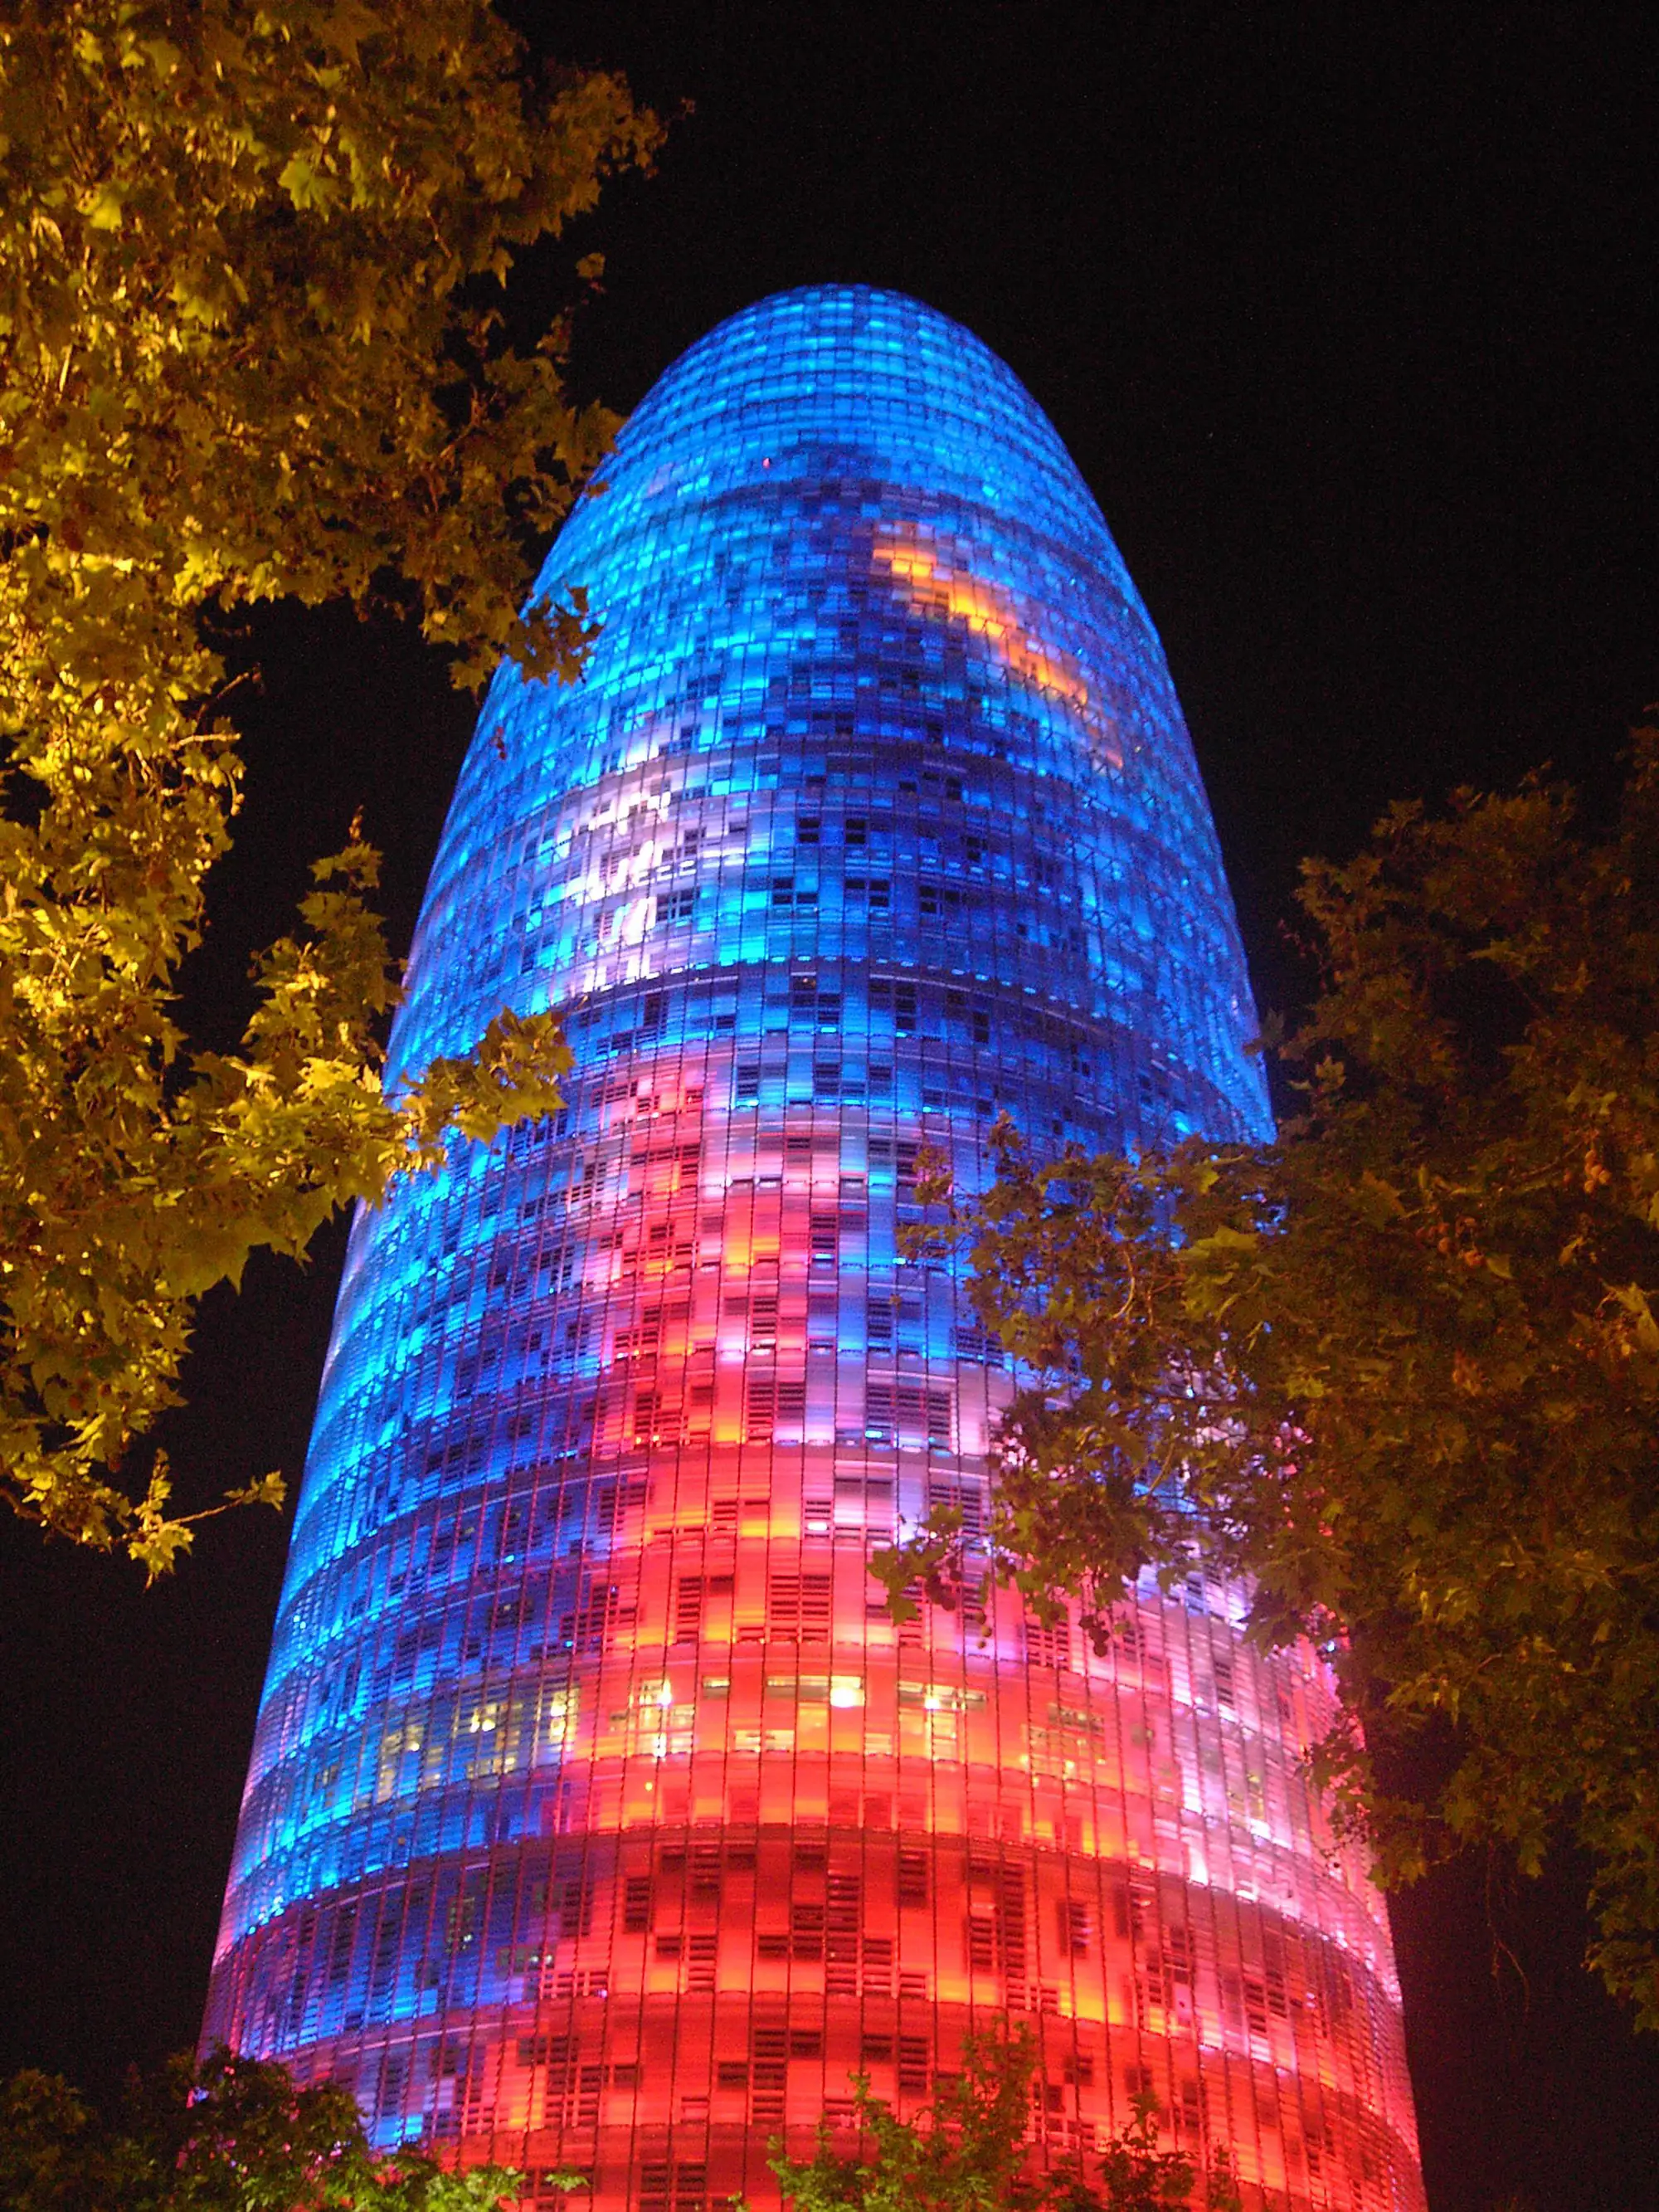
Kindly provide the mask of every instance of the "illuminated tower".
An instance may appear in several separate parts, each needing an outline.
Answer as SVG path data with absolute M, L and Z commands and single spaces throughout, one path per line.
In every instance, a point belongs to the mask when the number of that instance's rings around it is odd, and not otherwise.
M 895 1630 L 866 1558 L 940 1500 L 983 1524 L 987 1426 L 1012 1382 L 945 1267 L 907 1261 L 896 1243 L 925 1144 L 975 1188 L 1000 1109 L 1042 1145 L 1267 1131 L 1243 962 L 1204 795 L 1157 637 L 1093 501 L 1046 417 L 969 332 L 906 298 L 830 288 L 769 299 L 714 331 L 663 376 L 555 549 L 545 578 L 584 582 L 605 626 L 584 684 L 565 690 L 498 677 L 459 785 L 417 929 L 394 1063 L 465 1050 L 498 1007 L 562 1006 L 577 1058 L 567 1111 L 406 1188 L 352 1235 L 227 1900 L 207 2033 L 353 2084 L 380 2142 L 423 2137 L 529 2169 L 581 2168 L 603 2212 L 709 2212 L 737 2190 L 775 2203 L 764 2141 L 848 2112 L 851 2068 L 908 2110 L 954 2063 L 963 2025 L 1012 2013 L 1042 2039 L 1042 2127 L 1060 2145 L 1121 2123 L 1146 2087 L 1181 2142 L 1230 2142 L 1255 2203 L 1411 2212 L 1422 2203 L 1387 1920 L 1360 1868 L 1333 1850 L 1297 1766 L 1332 1703 L 1314 1656 L 1258 1658 L 1241 1640 L 1242 1594 L 1197 1572 L 1174 1597 L 1146 1589 L 1104 1658 L 998 1593 Z

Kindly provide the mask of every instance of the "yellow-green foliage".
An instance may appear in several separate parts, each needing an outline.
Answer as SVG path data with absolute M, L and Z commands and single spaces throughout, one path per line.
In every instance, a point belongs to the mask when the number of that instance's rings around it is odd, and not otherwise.
M 367 893 L 376 861 L 362 842 L 319 866 L 301 929 L 258 963 L 259 1008 L 237 1054 L 193 1053 L 173 1012 L 179 966 L 204 931 L 205 877 L 228 844 L 240 783 L 222 664 L 201 640 L 200 615 L 274 597 L 398 605 L 452 654 L 455 681 L 474 686 L 507 651 L 539 678 L 574 679 L 592 632 L 579 584 L 520 619 L 529 548 L 552 531 L 615 426 L 564 395 L 561 329 L 526 354 L 507 343 L 499 306 L 512 256 L 590 207 L 607 172 L 648 161 L 659 130 L 614 76 L 573 75 L 532 85 L 519 41 L 487 6 L 452 0 L 245 6 L 222 0 L 21 0 L 0 20 L 0 732 L 9 752 L 0 850 L 0 1490 L 52 1531 L 165 1568 L 189 1537 L 161 1464 L 130 1476 L 134 1443 L 172 1401 L 196 1299 L 262 1246 L 297 1254 L 330 1212 L 440 1158 L 447 1130 L 480 1135 L 553 1103 L 567 1053 L 550 1017 L 494 1024 L 475 1061 L 444 1065 L 399 1102 L 382 1093 L 379 1037 L 398 988 Z
M 1346 1716 L 1314 1763 L 1389 1879 L 1407 1879 L 1462 1843 L 1498 1843 L 1534 1869 L 1553 1839 L 1571 1835 L 1594 1862 L 1595 1964 L 1649 2026 L 1659 2025 L 1659 730 L 1638 731 L 1620 818 L 1587 834 L 1568 790 L 1534 779 L 1511 796 L 1458 795 L 1445 817 L 1396 806 L 1351 865 L 1308 864 L 1300 897 L 1323 979 L 1309 1018 L 1282 1052 L 1297 1104 L 1277 1143 L 1258 1147 L 1190 1143 L 1167 1155 L 1039 1161 L 1005 1127 L 1000 1181 L 954 1229 L 972 1247 L 975 1306 L 1030 1376 L 1000 1434 L 994 1528 L 1004 1569 L 1033 1591 L 1074 1592 L 1097 1629 L 1142 1563 L 1181 1570 L 1197 1537 L 1256 1583 L 1255 1627 L 1269 1641 L 1306 1634 L 1334 1651 Z M 896 1589 L 916 1572 L 948 1577 L 954 1532 L 945 1528 L 883 1564 Z
M 1036 2154 L 1031 2138 L 1038 2044 L 1027 2029 L 965 2037 L 959 2073 L 941 2079 L 933 2101 L 908 2120 L 870 2092 L 866 2076 L 854 2077 L 859 2141 L 855 2149 L 838 2150 L 825 2130 L 811 2161 L 793 2161 L 776 2148 L 771 2162 L 791 2212 L 1166 2212 L 1201 2204 L 1210 2212 L 1239 2212 L 1241 2202 L 1226 2153 L 1218 2149 L 1203 2172 L 1184 2153 L 1160 2147 L 1157 2101 L 1146 2094 L 1136 2099 L 1132 2120 L 1099 2151 L 1048 2163 Z
M 461 2173 L 412 2148 L 378 2156 L 370 2148 L 351 2092 L 328 2081 L 301 2088 L 280 2064 L 241 2058 L 222 2049 L 199 2063 L 189 2054 L 178 2057 L 153 2079 L 131 2076 L 120 2117 L 108 2125 L 61 2078 L 27 2071 L 0 2084 L 0 2200 L 10 2212 L 494 2212 L 520 2197 L 520 2177 L 507 2169 L 483 2166 Z M 553 2177 L 556 2187 L 574 2184 L 574 2174 Z

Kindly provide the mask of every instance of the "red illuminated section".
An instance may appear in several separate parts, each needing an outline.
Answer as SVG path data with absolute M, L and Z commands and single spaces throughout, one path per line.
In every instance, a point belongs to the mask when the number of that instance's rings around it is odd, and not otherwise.
M 428 2125 L 469 2160 L 491 2156 L 538 2177 L 575 2166 L 590 2185 L 575 2205 L 666 2212 L 777 2201 L 765 2145 L 780 2130 L 799 2153 L 821 2120 L 848 2122 L 855 2069 L 905 2111 L 928 2099 L 969 2027 L 1009 2017 L 1030 2025 L 1042 2051 L 1034 2130 L 1057 2154 L 1095 2145 L 1150 2087 L 1172 2143 L 1231 2147 L 1251 2203 L 1339 2208 L 1421 2204 L 1395 1987 L 1379 1901 L 1322 1825 L 1297 1762 L 1332 1717 L 1329 1686 L 1311 1652 L 1263 1658 L 1241 1638 L 1242 1592 L 1194 1571 L 1183 1591 L 1125 1608 L 1105 1656 L 988 1588 L 896 1628 L 868 1572 L 868 1553 L 931 1504 L 951 1502 L 982 1525 L 984 1427 L 1006 1378 L 965 1361 L 951 1372 L 872 1349 L 839 1293 L 905 1203 L 896 1147 L 951 1133 L 835 1110 L 705 1111 L 720 1070 L 699 1062 L 694 1084 L 659 1062 L 606 1110 L 590 1267 L 612 1320 L 600 1395 L 594 1462 L 616 1472 L 610 1557 L 586 1586 L 568 1686 L 531 1688 L 483 1717 L 502 1775 L 557 1758 L 562 1779 L 533 1881 L 516 1856 L 479 1868 L 448 1936 L 514 1926 L 499 2008 L 470 2008 L 437 2061 Z

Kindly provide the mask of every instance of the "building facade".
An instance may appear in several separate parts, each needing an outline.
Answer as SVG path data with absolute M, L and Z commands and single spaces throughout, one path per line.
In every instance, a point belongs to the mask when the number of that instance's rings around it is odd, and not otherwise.
M 1049 423 L 1005 366 L 960 326 L 898 295 L 827 287 L 764 301 L 698 343 L 656 385 L 553 551 L 541 587 L 580 580 L 605 625 L 584 683 L 567 690 L 498 677 L 459 781 L 418 924 L 393 1066 L 465 1050 L 499 1007 L 562 1007 L 577 1060 L 566 1110 L 405 1188 L 354 1231 L 299 1509 L 216 1959 L 207 2035 L 352 2083 L 380 2142 L 420 2139 L 526 2169 L 580 2168 L 604 2212 L 704 2212 L 737 2192 L 775 2203 L 765 2142 L 848 2113 L 852 2069 L 908 2111 L 956 2064 L 963 2027 L 1013 2015 L 1041 2041 L 1038 2126 L 1058 2151 L 1097 2141 L 1149 2088 L 1182 2145 L 1231 2144 L 1253 2204 L 1408 2212 L 1422 2204 L 1389 1926 L 1361 1867 L 1334 1846 L 1297 1768 L 1333 1705 L 1315 1655 L 1257 1656 L 1243 1641 L 1243 1592 L 1200 1573 L 1125 1607 L 1104 1654 L 988 1586 L 896 1627 L 867 1557 L 939 1503 L 984 1526 L 987 1431 L 1013 1381 L 946 1265 L 905 1256 L 923 1146 L 981 1185 L 990 1122 L 1006 1110 L 1040 1147 L 1267 1130 L 1244 964 L 1205 798 L 1157 636 L 1093 501 Z

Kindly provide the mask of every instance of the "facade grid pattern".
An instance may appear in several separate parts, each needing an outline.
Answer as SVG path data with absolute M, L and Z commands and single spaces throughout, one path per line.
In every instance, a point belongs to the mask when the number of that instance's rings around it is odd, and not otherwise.
M 206 2033 L 353 2085 L 380 2142 L 421 2139 L 544 2174 L 574 2166 L 603 2212 L 776 2203 L 765 2140 L 849 2115 L 851 2069 L 908 2110 L 953 2068 L 963 2027 L 1014 2013 L 1040 2040 L 1039 2130 L 1058 2153 L 1094 2142 L 1150 2087 L 1176 2141 L 1231 2144 L 1251 2201 L 1314 2212 L 1415 2212 L 1423 2203 L 1387 1918 L 1361 1868 L 1334 1844 L 1297 1764 L 1333 1707 L 1315 1654 L 1255 1655 L 1241 1634 L 1248 1595 L 1196 1570 L 1182 1592 L 1142 1588 L 1102 1651 L 985 1583 L 896 1629 L 867 1556 L 939 1502 L 985 1525 L 987 1434 L 1014 1380 L 963 1297 L 956 1265 L 905 1257 L 920 1149 L 942 1152 L 969 1191 L 988 1174 L 988 1127 L 1006 1109 L 1036 1142 L 1108 1146 L 1268 1129 L 1243 957 L 1202 787 L 1157 637 L 1095 505 L 1050 425 L 1007 369 L 959 325 L 896 295 L 825 287 L 763 301 L 696 344 L 647 396 L 538 585 L 584 581 L 605 625 L 586 681 L 568 691 L 497 678 L 434 863 L 392 1043 L 394 1069 L 465 1049 L 498 1007 L 562 1006 L 578 1060 L 565 1111 L 404 1188 L 352 1232 L 222 1921 Z

